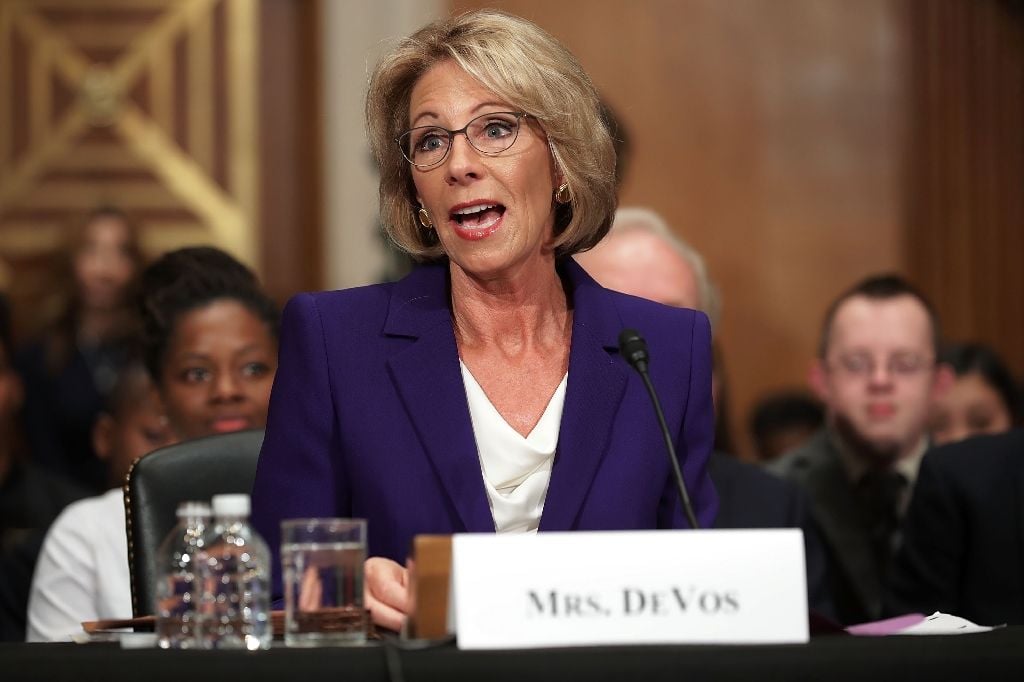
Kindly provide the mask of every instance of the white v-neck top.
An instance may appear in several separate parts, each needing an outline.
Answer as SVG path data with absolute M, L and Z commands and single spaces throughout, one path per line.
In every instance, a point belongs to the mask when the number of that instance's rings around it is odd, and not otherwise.
M 528 436 L 524 437 L 508 424 L 491 402 L 461 359 L 460 364 L 485 486 L 497 533 L 516 532 L 535 533 L 538 528 L 550 480 L 551 470 L 557 443 L 567 383 L 566 373 L 550 400 L 541 418 Z

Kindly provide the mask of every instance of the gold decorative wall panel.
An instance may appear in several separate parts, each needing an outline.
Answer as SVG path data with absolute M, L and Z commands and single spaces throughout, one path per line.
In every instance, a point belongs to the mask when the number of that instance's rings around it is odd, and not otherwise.
M 61 234 L 77 216 L 100 204 L 113 204 L 127 209 L 142 225 L 144 246 L 152 253 L 194 242 L 218 244 L 254 266 L 258 263 L 257 70 L 258 8 L 254 0 L 3 0 L 0 4 L 0 257 L 17 274 L 21 263 L 47 256 L 59 245 Z

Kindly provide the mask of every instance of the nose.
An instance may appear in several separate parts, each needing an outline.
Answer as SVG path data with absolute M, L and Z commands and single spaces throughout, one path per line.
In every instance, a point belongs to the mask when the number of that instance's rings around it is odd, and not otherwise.
M 875 388 L 886 388 L 892 385 L 892 371 L 886 363 L 882 362 L 877 362 L 872 368 L 869 377 L 870 385 Z
M 461 184 L 480 178 L 482 169 L 481 163 L 481 155 L 471 145 L 466 134 L 462 133 L 453 136 L 446 161 L 446 180 L 449 185 Z
M 237 402 L 243 398 L 243 394 L 241 390 L 241 383 L 234 373 L 229 371 L 218 372 L 212 384 L 211 400 L 214 402 Z

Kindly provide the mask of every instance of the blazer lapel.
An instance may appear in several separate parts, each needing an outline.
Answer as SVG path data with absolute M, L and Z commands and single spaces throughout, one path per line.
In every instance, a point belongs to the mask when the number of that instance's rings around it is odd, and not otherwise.
M 390 358 L 389 367 L 392 379 L 427 455 L 430 459 L 441 483 L 468 532 L 494 532 L 494 525 L 480 471 L 480 465 L 459 365 L 458 352 L 451 323 L 447 287 L 447 272 L 443 266 L 427 266 L 418 269 L 395 285 L 385 329 L 387 335 L 409 337 L 413 342 Z
M 609 447 L 611 429 L 626 387 L 628 375 L 623 363 L 616 363 L 611 355 L 618 347 L 617 336 L 622 325 L 611 302 L 607 300 L 607 292 L 598 285 L 570 258 L 563 265 L 566 284 L 572 297 L 574 313 L 567 388 L 556 454 L 540 526 L 541 531 L 566 530 L 573 529 L 596 472 Z

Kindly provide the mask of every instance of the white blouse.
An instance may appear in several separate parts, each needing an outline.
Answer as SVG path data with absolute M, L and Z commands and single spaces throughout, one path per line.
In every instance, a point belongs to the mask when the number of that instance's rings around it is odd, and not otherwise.
M 485 486 L 497 533 L 514 532 L 536 533 L 538 527 L 549 484 L 552 465 L 557 444 L 567 382 L 567 373 L 555 391 L 539 421 L 528 436 L 524 437 L 508 424 L 491 402 L 464 363 L 459 360 L 467 396 L 470 414 Z

